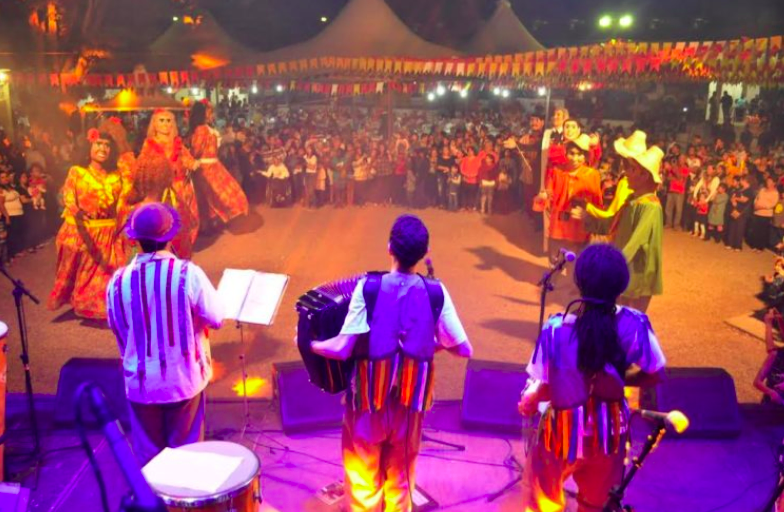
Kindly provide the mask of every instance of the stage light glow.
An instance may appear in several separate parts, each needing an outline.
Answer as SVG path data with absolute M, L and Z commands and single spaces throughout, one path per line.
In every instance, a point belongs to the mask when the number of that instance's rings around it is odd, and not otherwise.
M 248 377 L 246 380 L 245 388 L 248 397 L 261 396 L 268 396 L 270 391 L 268 382 L 266 379 L 259 377 Z M 243 383 L 241 379 L 236 381 L 232 388 L 236 395 L 240 397 L 244 396 L 243 389 Z
M 257 94 L 258 92 L 258 87 L 254 84 L 251 88 L 251 93 L 253 94 Z
M 446 92 L 446 90 L 444 86 L 439 84 L 436 89 L 436 94 L 440 96 L 443 96 Z
M 169 86 L 169 87 L 166 88 L 166 91 L 168 94 L 172 94 L 173 92 L 173 88 Z
M 427 94 L 427 100 L 431 102 L 435 100 L 435 94 L 432 92 L 431 92 Z
M 546 96 L 547 92 L 547 88 L 542 86 L 540 86 L 537 90 L 537 94 L 540 96 Z
M 628 28 L 632 26 L 634 22 L 634 19 L 632 15 L 628 14 L 627 14 L 619 18 L 618 22 L 620 27 L 624 28 Z
M 173 16 L 172 20 L 173 22 L 177 22 L 179 21 L 179 17 L 177 16 Z
M 599 27 L 605 29 L 611 27 L 613 23 L 613 18 L 608 15 L 604 15 L 599 18 L 598 23 Z
M 283 92 L 284 89 L 282 85 L 278 84 L 279 85 L 276 85 L 275 89 L 278 93 Z
M 0 84 L 4 83 L 9 80 L 9 75 L 7 71 L 0 71 Z
M 468 93 L 467 89 L 464 89 L 459 92 L 460 97 L 464 99 L 468 97 Z
M 320 20 L 322 23 L 326 23 L 328 20 L 329 19 L 325 16 L 321 16 Z
M 497 96 L 501 94 L 501 89 L 498 87 L 494 87 L 492 91 L 495 96 Z
M 199 88 L 195 87 L 192 87 L 190 93 L 195 96 L 199 94 Z
M 501 96 L 504 98 L 507 98 L 511 95 L 510 94 L 509 90 L 505 89 L 504 88 L 501 92 Z

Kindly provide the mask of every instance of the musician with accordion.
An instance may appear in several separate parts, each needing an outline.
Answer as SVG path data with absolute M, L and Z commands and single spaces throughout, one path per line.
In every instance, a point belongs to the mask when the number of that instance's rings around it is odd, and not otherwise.
M 428 263 L 429 278 L 416 273 L 416 266 L 428 253 L 429 233 L 423 222 L 415 215 L 401 215 L 391 229 L 388 248 L 393 263 L 389 273 L 369 273 L 356 281 L 339 334 L 324 341 L 312 341 L 309 346 L 315 354 L 334 360 L 347 361 L 347 392 L 342 441 L 347 499 L 350 511 L 411 511 L 414 471 L 422 433 L 424 413 L 433 404 L 434 354 L 442 348 L 459 357 L 471 357 L 473 350 L 446 288 L 432 277 L 432 266 Z M 300 330 L 303 326 L 304 309 L 300 309 Z M 330 369 L 328 382 L 335 382 Z

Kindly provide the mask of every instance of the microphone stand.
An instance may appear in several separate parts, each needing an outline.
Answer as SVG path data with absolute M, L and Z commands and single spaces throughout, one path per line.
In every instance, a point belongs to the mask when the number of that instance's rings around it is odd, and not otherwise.
M 561 253 L 558 260 L 552 268 L 544 273 L 537 285 L 541 289 L 540 296 L 540 302 L 539 317 L 537 335 L 537 339 L 542 330 L 543 326 L 546 302 L 547 294 L 554 290 L 553 280 L 563 269 L 568 261 L 563 253 Z M 533 358 L 535 359 L 539 350 L 539 346 L 537 342 Z
M 15 305 L 21 345 L 21 351 L 20 358 L 23 365 L 25 378 L 25 392 L 27 400 L 30 423 L 33 432 L 34 444 L 32 456 L 37 460 L 36 465 L 36 471 L 40 462 L 41 445 L 40 447 L 40 435 L 35 411 L 32 378 L 30 363 L 26 320 L 25 316 L 23 299 L 26 295 L 34 304 L 39 305 L 40 303 L 39 299 L 30 292 L 24 285 L 21 280 L 14 278 L 7 270 L 3 264 L 0 264 L 0 273 L 8 279 L 13 285 L 13 289 L 12 293 Z
M 603 508 L 603 512 L 634 512 L 630 506 L 622 504 L 625 492 L 637 472 L 642 466 L 645 459 L 659 443 L 665 434 L 667 425 L 663 422 L 659 422 L 654 430 L 647 437 L 646 442 L 639 456 L 632 458 L 632 466 L 623 478 L 622 482 L 619 486 L 615 486 L 610 490 L 608 498 Z

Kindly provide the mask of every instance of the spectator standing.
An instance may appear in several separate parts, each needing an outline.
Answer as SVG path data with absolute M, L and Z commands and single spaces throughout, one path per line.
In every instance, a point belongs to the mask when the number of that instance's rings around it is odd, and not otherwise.
M 774 178 L 769 176 L 765 178 L 765 185 L 758 190 L 754 200 L 752 213 L 749 222 L 747 237 L 747 242 L 753 252 L 760 252 L 767 248 L 770 238 L 770 230 L 774 209 L 779 200 L 779 195 Z

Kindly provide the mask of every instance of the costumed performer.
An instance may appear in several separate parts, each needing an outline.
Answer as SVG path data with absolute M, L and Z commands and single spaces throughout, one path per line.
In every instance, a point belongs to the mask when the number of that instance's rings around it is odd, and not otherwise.
M 62 189 L 64 209 L 62 216 L 64 220 L 56 238 L 57 262 L 55 284 L 48 301 L 49 309 L 55 310 L 67 303 L 71 304 L 77 316 L 93 319 L 106 319 L 105 291 L 108 281 L 115 270 L 124 264 L 124 250 L 117 223 L 117 206 L 124 187 L 122 177 L 117 170 L 118 149 L 111 135 L 93 128 L 87 131 L 88 144 L 80 164 L 71 168 Z
M 198 235 L 199 227 L 199 211 L 191 175 L 200 165 L 185 146 L 179 136 L 175 118 L 172 112 L 163 109 L 159 109 L 154 112 L 149 125 L 146 139 L 140 152 L 139 159 L 147 158 L 147 153 L 154 152 L 163 155 L 170 160 L 174 172 L 172 204 L 178 212 L 180 216 L 182 227 L 172 241 L 172 246 L 178 257 L 186 259 L 191 257 L 194 244 Z
M 240 185 L 219 160 L 217 155 L 220 142 L 219 133 L 211 125 L 214 119 L 214 109 L 208 101 L 202 100 L 194 104 L 190 113 L 190 144 L 194 157 L 200 159 L 201 167 L 199 172 L 194 175 L 195 186 L 206 202 L 208 218 L 204 220 L 212 221 L 218 219 L 225 223 L 238 216 L 247 215 L 249 207 L 247 198 Z

